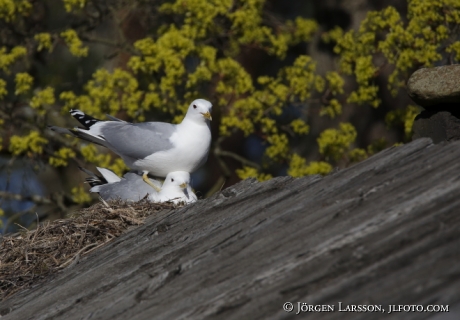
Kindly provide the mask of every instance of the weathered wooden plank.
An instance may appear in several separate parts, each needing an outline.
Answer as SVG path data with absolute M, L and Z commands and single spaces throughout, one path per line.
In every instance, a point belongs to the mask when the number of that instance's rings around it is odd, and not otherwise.
M 172 212 L 163 212 L 149 219 L 146 224 L 128 233 L 74 267 L 65 271 L 53 279 L 4 302 L 0 310 L 5 319 L 43 319 L 47 318 L 86 319 L 172 319 L 237 318 L 258 319 L 295 317 L 296 310 L 288 314 L 281 309 L 284 302 L 338 305 L 339 300 L 345 304 L 379 304 L 388 309 L 388 304 L 449 304 L 452 308 L 460 304 L 460 163 L 460 143 L 434 146 L 428 139 L 420 139 L 404 146 L 388 149 L 363 162 L 324 178 L 314 177 L 295 179 L 284 177 L 261 183 L 249 179 L 208 199 Z M 367 313 L 316 312 L 314 318 L 335 319 L 357 319 L 370 317 Z M 419 319 L 433 317 L 434 313 L 403 313 L 372 314 L 373 318 Z

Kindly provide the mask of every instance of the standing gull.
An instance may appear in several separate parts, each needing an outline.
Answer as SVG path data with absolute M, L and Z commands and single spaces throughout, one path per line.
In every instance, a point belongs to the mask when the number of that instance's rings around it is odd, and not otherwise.
M 106 147 L 122 157 L 128 167 L 143 172 L 143 180 L 155 188 L 147 176 L 148 172 L 157 177 L 166 177 L 169 172 L 178 171 L 193 172 L 206 162 L 211 142 L 211 135 L 210 126 L 212 105 L 208 100 L 198 99 L 191 103 L 183 120 L 180 124 L 174 124 L 159 122 L 131 123 L 109 116 L 110 121 L 102 121 L 87 115 L 81 111 L 74 109 L 70 111 L 71 115 L 81 123 L 85 128 L 66 129 L 50 125 L 51 130 L 61 133 L 69 134 L 77 137 Z
M 151 183 L 155 184 L 160 191 L 157 191 L 148 185 L 144 183 L 143 178 L 138 174 L 131 172 L 127 173 L 121 178 L 108 169 L 98 167 L 97 169 L 103 176 L 98 176 L 90 171 L 80 167 L 79 168 L 90 176 L 86 180 L 91 186 L 90 192 L 99 193 L 102 199 L 107 200 L 111 200 L 120 199 L 126 201 L 139 201 L 147 196 L 149 201 L 154 202 L 164 202 L 171 201 L 176 204 L 180 202 L 190 203 L 194 202 L 198 199 L 190 186 L 190 174 L 182 171 L 172 172 L 167 175 L 162 186 L 158 181 L 150 179 Z

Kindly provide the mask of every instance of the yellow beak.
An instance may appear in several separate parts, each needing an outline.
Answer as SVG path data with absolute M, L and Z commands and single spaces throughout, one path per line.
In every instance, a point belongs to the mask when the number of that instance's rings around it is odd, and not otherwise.
M 187 186 L 187 182 L 186 184 L 185 182 L 181 184 L 180 187 L 181 189 L 185 189 Z
M 205 118 L 210 120 L 211 121 L 212 121 L 212 117 L 210 113 L 211 112 L 205 112 L 207 113 L 202 113 L 203 117 L 205 117 Z

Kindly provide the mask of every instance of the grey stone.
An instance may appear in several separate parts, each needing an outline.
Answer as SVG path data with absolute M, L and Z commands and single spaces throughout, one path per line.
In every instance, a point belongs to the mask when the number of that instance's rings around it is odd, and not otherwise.
M 456 104 L 460 109 L 460 64 L 429 68 L 423 68 L 418 70 L 412 74 L 407 83 L 407 88 L 409 96 L 418 104 L 423 107 L 430 107 L 443 104 Z
M 413 126 L 413 140 L 424 137 L 428 137 L 432 139 L 435 144 L 443 141 L 449 141 L 460 140 L 460 119 L 448 111 L 438 111 L 440 112 L 425 110 L 416 117 Z
M 389 148 L 355 165 L 323 178 L 317 176 L 300 178 L 279 177 L 262 183 L 247 180 L 209 198 L 176 210 L 160 212 L 150 217 L 145 224 L 134 229 L 82 259 L 80 263 L 0 303 L 1 319 L 302 319 L 460 319 L 460 142 L 433 145 L 430 139 L 418 139 L 406 145 Z M 338 302 L 348 305 L 380 305 L 388 312 L 388 305 L 449 305 L 449 312 L 437 313 L 422 312 L 366 313 L 338 311 Z M 297 314 L 297 301 L 311 305 L 333 305 L 335 312 L 309 312 Z M 282 310 L 284 302 L 292 302 L 295 308 L 290 314 Z

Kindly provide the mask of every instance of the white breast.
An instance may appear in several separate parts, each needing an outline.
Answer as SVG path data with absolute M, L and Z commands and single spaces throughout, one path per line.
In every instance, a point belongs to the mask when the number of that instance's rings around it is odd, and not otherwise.
M 208 125 L 199 125 L 192 123 L 179 125 L 176 132 L 169 138 L 174 147 L 168 150 L 156 153 L 144 159 L 138 160 L 134 163 L 137 166 L 147 168 L 152 175 L 157 176 L 166 176 L 169 172 L 176 171 L 180 171 L 193 172 L 206 162 L 211 142 L 211 134 Z

